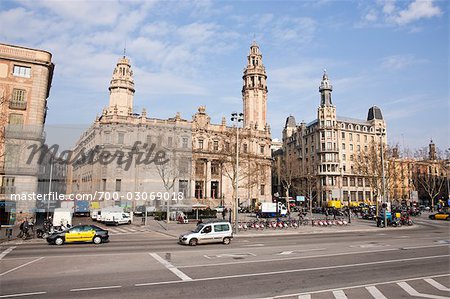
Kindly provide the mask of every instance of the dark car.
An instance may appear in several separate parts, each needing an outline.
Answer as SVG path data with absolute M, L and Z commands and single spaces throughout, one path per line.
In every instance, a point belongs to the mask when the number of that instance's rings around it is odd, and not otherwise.
M 103 242 L 107 242 L 109 237 L 108 231 L 94 225 L 77 225 L 79 226 L 74 226 L 62 232 L 57 232 L 47 237 L 46 239 L 49 244 L 61 245 L 65 243 L 91 242 L 98 244 Z

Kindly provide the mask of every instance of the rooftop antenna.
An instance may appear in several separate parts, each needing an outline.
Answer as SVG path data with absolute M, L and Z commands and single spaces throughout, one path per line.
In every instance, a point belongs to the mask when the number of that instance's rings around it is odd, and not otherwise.
M 126 39 L 125 42 L 123 52 L 123 56 L 125 59 L 126 55 Z

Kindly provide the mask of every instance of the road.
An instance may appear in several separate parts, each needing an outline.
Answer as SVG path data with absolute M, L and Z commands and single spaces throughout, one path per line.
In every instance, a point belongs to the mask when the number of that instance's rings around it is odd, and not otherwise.
M 178 245 L 174 238 L 153 232 L 143 232 L 112 236 L 111 242 L 99 245 L 87 244 L 75 244 L 58 247 L 42 243 L 24 244 L 2 248 L 0 255 L 0 298 L 23 297 L 49 298 L 269 298 L 277 296 L 281 298 L 378 298 L 450 298 L 449 223 L 422 219 L 414 228 L 387 230 L 380 229 L 372 232 L 329 234 L 238 237 L 229 245 L 204 245 L 192 247 Z

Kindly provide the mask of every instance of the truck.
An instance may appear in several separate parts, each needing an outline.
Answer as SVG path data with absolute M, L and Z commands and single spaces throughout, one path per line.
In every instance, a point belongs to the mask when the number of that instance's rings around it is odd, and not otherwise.
M 90 212 L 90 208 L 89 201 L 79 200 L 78 199 L 75 203 L 74 216 L 88 216 L 89 218 Z
M 53 215 L 52 225 L 55 227 L 66 227 L 66 228 L 72 225 L 72 211 L 71 209 L 61 208 L 55 208 Z
M 277 212 L 278 212 L 280 216 L 286 216 L 287 212 L 287 209 L 284 203 L 280 202 L 276 203 L 270 202 L 262 202 L 260 207 L 259 216 L 268 218 L 269 217 L 277 217 Z

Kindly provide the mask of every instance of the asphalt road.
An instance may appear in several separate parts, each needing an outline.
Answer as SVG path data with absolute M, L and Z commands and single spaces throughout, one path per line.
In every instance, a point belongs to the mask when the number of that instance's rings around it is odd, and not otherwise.
M 178 245 L 174 238 L 150 232 L 112 236 L 111 242 L 99 245 L 89 244 L 73 244 L 58 247 L 40 243 L 3 247 L 0 253 L 0 298 L 23 297 L 50 298 L 262 298 L 278 296 L 282 298 L 378 298 L 450 298 L 449 223 L 426 220 L 422 220 L 413 228 L 386 230 L 381 229 L 370 233 L 353 233 L 235 238 L 230 245 L 202 245 L 191 247 Z

